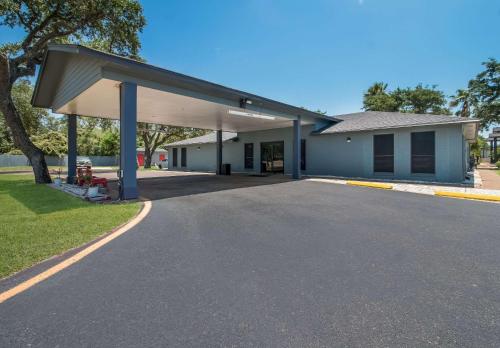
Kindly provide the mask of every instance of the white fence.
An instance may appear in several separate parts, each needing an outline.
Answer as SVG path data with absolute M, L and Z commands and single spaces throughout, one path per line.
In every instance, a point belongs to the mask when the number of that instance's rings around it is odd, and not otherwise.
M 26 156 L 22 155 L 16 155 L 0 154 L 0 167 L 6 167 L 25 166 L 30 164 Z M 119 163 L 119 156 L 88 156 L 91 161 L 93 166 L 117 166 Z M 46 161 L 48 166 L 60 166 L 62 167 L 67 166 L 67 156 L 60 158 L 53 156 L 45 156 Z

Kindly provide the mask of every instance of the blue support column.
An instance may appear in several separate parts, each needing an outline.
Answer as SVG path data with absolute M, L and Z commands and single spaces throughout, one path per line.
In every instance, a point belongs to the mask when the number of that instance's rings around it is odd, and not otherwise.
M 301 120 L 299 115 L 296 120 L 293 121 L 293 158 L 292 179 L 300 179 L 301 177 L 300 163 L 301 157 Z
M 120 198 L 124 200 L 135 199 L 138 197 L 136 170 L 137 161 L 136 156 L 136 136 L 137 114 L 137 87 L 136 83 L 124 82 L 120 85 L 120 167 L 121 187 Z
M 71 184 L 75 183 L 76 174 L 77 152 L 77 115 L 67 115 L 67 126 L 68 130 L 67 133 L 67 142 L 68 146 L 67 155 L 67 183 Z
M 216 167 L 216 174 L 221 176 L 222 172 L 222 130 L 217 130 L 216 135 L 216 149 L 217 155 L 216 162 L 217 160 Z

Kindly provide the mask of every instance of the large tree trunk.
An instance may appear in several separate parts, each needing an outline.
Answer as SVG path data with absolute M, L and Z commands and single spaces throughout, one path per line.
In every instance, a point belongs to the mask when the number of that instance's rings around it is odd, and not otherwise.
M 28 158 L 32 166 L 36 183 L 52 183 L 43 152 L 33 144 L 25 130 L 20 117 L 14 104 L 11 95 L 11 91 L 13 82 L 11 78 L 10 70 L 8 61 L 4 56 L 0 55 L 0 110 L 3 114 L 7 125 L 11 132 L 14 145 L 22 151 Z
M 144 157 L 144 169 L 151 168 L 152 158 L 152 152 L 149 146 L 145 146 Z

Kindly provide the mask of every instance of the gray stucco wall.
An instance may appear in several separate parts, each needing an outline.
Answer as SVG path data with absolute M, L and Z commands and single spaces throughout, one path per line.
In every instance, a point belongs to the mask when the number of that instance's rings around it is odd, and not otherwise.
M 306 170 L 301 173 L 308 175 L 377 178 L 389 178 L 411 180 L 422 180 L 446 182 L 463 182 L 465 174 L 465 149 L 468 145 L 464 143 L 461 125 L 440 125 L 442 126 L 406 128 L 379 131 L 316 135 L 310 135 L 312 126 L 303 127 L 302 138 L 306 140 Z M 285 173 L 290 175 L 292 162 L 292 128 L 284 128 L 264 131 L 239 133 L 237 142 L 225 142 L 223 146 L 223 163 L 231 163 L 233 172 L 247 172 L 252 171 L 244 169 L 244 143 L 254 143 L 254 167 L 253 172 L 258 172 L 260 168 L 260 143 L 271 141 L 284 141 Z M 436 174 L 411 174 L 411 133 L 417 131 L 435 131 L 436 161 Z M 373 173 L 373 138 L 374 134 L 394 134 L 394 174 Z M 187 145 L 187 165 L 186 170 L 205 171 L 215 171 L 215 144 Z M 181 151 L 179 146 L 178 155 L 178 163 L 180 167 Z M 346 140 L 347 136 L 351 138 L 350 144 Z M 169 158 L 172 159 L 171 151 L 169 147 Z

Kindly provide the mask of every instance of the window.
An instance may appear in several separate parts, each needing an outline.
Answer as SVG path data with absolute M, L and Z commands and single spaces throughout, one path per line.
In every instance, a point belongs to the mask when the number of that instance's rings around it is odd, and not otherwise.
M 178 163 L 177 161 L 178 155 L 178 150 L 177 148 L 173 148 L 172 151 L 172 165 L 173 167 L 177 167 Z
M 394 173 L 394 134 L 384 134 L 382 135 L 374 135 L 374 172 L 379 172 Z
M 181 148 L 181 167 L 186 167 L 187 165 L 187 149 L 185 148 Z
M 411 134 L 411 169 L 412 173 L 424 173 L 435 174 L 435 132 L 431 131 L 432 132 L 417 132 Z
M 306 170 L 306 141 L 305 139 L 301 139 L 301 170 Z
M 254 160 L 253 143 L 246 143 L 244 146 L 244 163 L 245 169 L 253 169 L 254 167 Z

